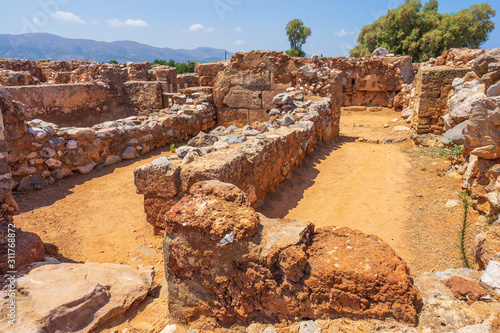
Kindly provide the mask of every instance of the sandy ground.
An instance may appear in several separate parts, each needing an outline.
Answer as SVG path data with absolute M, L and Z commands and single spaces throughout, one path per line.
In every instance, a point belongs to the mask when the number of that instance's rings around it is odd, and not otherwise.
M 379 236 L 393 247 L 408 264 L 413 274 L 459 266 L 458 253 L 455 247 L 457 229 L 460 218 L 460 207 L 445 209 L 447 199 L 457 199 L 461 180 L 444 176 L 450 161 L 404 152 L 416 148 L 408 142 L 390 144 L 372 143 L 387 137 L 409 136 L 407 131 L 395 132 L 394 127 L 407 125 L 394 110 L 376 112 L 343 112 L 341 136 L 319 146 L 293 173 L 292 177 L 281 185 L 258 210 L 271 217 L 284 217 L 315 222 L 316 226 L 346 226 Z M 95 171 L 90 174 L 71 177 L 39 191 L 14 194 L 22 212 L 15 217 L 16 224 L 24 230 L 38 233 L 45 242 L 56 244 L 59 248 L 62 259 L 77 262 L 94 262 L 154 266 L 156 272 L 155 289 L 144 303 L 126 315 L 127 321 L 104 332 L 121 332 L 125 327 L 131 332 L 160 331 L 168 316 L 163 279 L 162 237 L 154 235 L 152 227 L 147 223 L 143 209 L 143 197 L 135 192 L 133 181 L 133 169 L 163 155 L 171 154 L 166 148 L 151 153 L 140 159 Z M 371 139 L 371 143 L 355 141 L 361 137 Z

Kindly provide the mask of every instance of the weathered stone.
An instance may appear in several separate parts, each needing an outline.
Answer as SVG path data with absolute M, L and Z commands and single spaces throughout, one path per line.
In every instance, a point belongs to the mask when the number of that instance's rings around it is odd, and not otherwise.
M 180 158 L 184 158 L 189 152 L 193 151 L 201 155 L 201 151 L 200 149 L 196 147 L 186 146 L 182 146 L 176 149 L 176 153 Z
M 294 99 L 294 97 L 292 94 L 288 93 L 283 93 L 276 95 L 273 99 L 273 104 L 280 106 L 284 106 L 283 105 L 292 103 Z
M 500 81 L 495 84 L 491 85 L 488 89 L 486 95 L 490 97 L 500 96 Z
M 118 163 L 122 161 L 122 158 L 118 155 L 108 155 L 105 160 L 104 163 L 104 165 L 108 166 L 113 164 Z
M 466 301 L 474 302 L 480 300 L 488 294 L 477 282 L 465 279 L 464 278 L 455 276 L 443 282 L 447 286 L 451 289 L 455 298 Z
M 191 163 L 196 160 L 196 159 L 200 157 L 201 154 L 199 154 L 195 151 L 189 151 L 183 159 L 181 163 L 185 165 Z
M 375 49 L 372 54 L 372 57 L 382 57 L 380 58 L 386 57 L 389 53 L 387 49 L 383 47 L 378 47 L 380 48 Z
M 94 168 L 96 165 L 96 163 L 92 161 L 88 162 L 84 165 L 76 168 L 76 171 L 81 174 L 87 174 L 91 172 Z
M 56 154 L 56 153 L 53 149 L 45 147 L 40 151 L 40 155 L 43 157 L 47 158 L 51 158 L 55 156 Z
M 36 175 L 31 175 L 23 178 L 19 183 L 16 189 L 19 191 L 39 190 L 40 189 L 46 186 L 47 184 L 46 180 Z
M 61 161 L 60 161 L 56 159 L 53 158 L 46 160 L 45 163 L 50 169 L 57 169 L 61 167 L 62 165 Z
M 494 260 L 490 261 L 486 269 L 481 277 L 481 282 L 482 282 L 490 286 L 495 289 L 500 295 L 500 261 L 492 261 Z
M 137 151 L 136 147 L 131 146 L 127 146 L 129 147 L 125 148 L 121 155 L 121 159 L 124 160 L 128 160 L 137 158 L 139 155 L 137 152 Z
M 230 134 L 228 135 L 227 135 L 219 137 L 219 141 L 222 142 L 224 142 L 230 145 L 241 143 L 245 142 L 247 137 L 235 134 Z
M 53 180 L 59 180 L 69 176 L 73 175 L 73 172 L 68 168 L 60 168 L 62 169 L 58 169 L 51 172 L 51 176 L 55 179 Z
M 34 262 L 44 260 L 44 245 L 39 236 L 33 233 L 21 231 L 20 229 L 15 229 L 15 239 L 16 237 L 15 248 L 15 270 L 19 270 Z M 7 273 L 7 271 L 13 271 L 12 267 L 8 266 L 9 261 L 7 248 L 0 252 L 0 274 L 3 275 Z
M 187 320 L 194 320 L 202 313 L 216 318 L 226 325 L 237 320 L 250 320 L 254 318 L 271 321 L 324 318 L 334 316 L 385 318 L 389 316 L 414 324 L 422 301 L 411 281 L 408 268 L 392 249 L 375 236 L 368 236 L 348 228 L 322 228 L 315 233 L 312 223 L 269 219 L 253 211 L 244 193 L 233 185 L 212 181 L 194 184 L 189 195 L 180 200 L 166 215 L 166 232 L 164 240 L 165 271 L 168 284 L 171 315 Z
M 476 261 L 480 269 L 484 270 L 488 265 L 490 261 L 500 261 L 500 224 L 496 223 L 487 232 L 480 234 L 476 235 L 475 248 L 475 253 Z
M 419 318 L 419 331 L 426 332 L 459 332 L 459 329 L 473 325 L 486 324 L 499 313 L 497 309 L 500 304 L 497 302 L 474 302 L 470 304 L 456 298 L 451 290 L 442 283 L 445 281 L 456 276 L 479 283 L 481 273 L 473 270 L 463 270 L 449 270 L 433 274 L 429 273 L 425 273 L 415 278 L 415 283 L 424 301 L 424 306 Z M 466 329 L 462 332 L 469 332 Z
M 469 122 L 470 121 L 466 120 L 447 131 L 443 134 L 442 142 L 445 144 L 449 144 L 452 142 L 456 144 L 457 145 L 464 145 L 465 143 L 465 137 L 463 133 L 464 129 L 468 126 Z
M 200 148 L 203 147 L 213 146 L 214 143 L 218 141 L 218 137 L 214 135 L 210 135 L 203 132 L 200 132 L 198 135 L 193 138 L 188 142 L 188 146 Z
M 485 159 L 495 159 L 500 157 L 500 97 L 483 98 L 472 105 L 470 120 L 468 125 L 464 131 L 465 137 L 465 143 L 464 152 L 467 154 L 472 154 Z
M 106 323 L 121 317 L 129 308 L 143 300 L 152 286 L 153 269 L 112 264 L 99 264 L 95 263 L 77 264 L 60 263 L 56 265 L 46 265 L 33 270 L 27 275 L 17 279 L 17 289 L 22 292 L 17 296 L 17 301 L 24 305 L 18 308 L 16 327 L 19 331 L 28 332 L 32 331 L 34 327 L 43 327 L 48 332 L 62 331 L 67 332 L 90 332 L 102 329 Z M 9 330 L 7 321 L 1 321 L 0 330 Z
M 134 172 L 134 183 L 137 189 L 137 193 L 147 196 L 162 197 L 174 197 L 179 191 L 179 184 L 176 182 L 179 176 L 180 171 L 180 167 L 169 163 L 163 163 L 161 164 L 144 165 L 135 169 Z

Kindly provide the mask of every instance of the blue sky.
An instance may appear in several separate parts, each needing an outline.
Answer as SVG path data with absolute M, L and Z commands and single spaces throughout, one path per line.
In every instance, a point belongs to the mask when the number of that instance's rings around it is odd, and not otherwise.
M 198 0 L 176 1 L 146 0 L 142 1 L 122 0 L 118 1 L 110 0 L 22 0 L 3 3 L 0 15 L 1 23 L 0 33 L 18 34 L 26 32 L 46 32 L 69 38 L 93 39 L 103 41 L 131 40 L 159 47 L 182 48 L 190 49 L 202 46 L 226 49 L 233 52 L 255 50 L 287 50 L 289 46 L 284 29 L 288 21 L 298 17 L 313 30 L 303 49 L 309 54 L 322 54 L 326 56 L 341 56 L 348 55 L 348 50 L 355 45 L 358 32 L 363 26 L 372 22 L 390 9 L 398 6 L 403 0 L 374 1 L 370 0 L 352 0 L 348 1 L 326 0 Z M 496 0 L 489 3 L 498 11 L 494 20 L 498 25 L 482 48 L 500 47 L 500 1 Z M 454 12 L 479 2 L 466 0 L 439 0 L 440 12 Z

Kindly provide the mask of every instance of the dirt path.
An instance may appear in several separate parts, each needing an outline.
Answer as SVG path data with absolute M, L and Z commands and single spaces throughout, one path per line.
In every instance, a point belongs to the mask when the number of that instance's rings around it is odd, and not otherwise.
M 295 172 L 292 178 L 268 199 L 260 211 L 265 215 L 313 222 L 317 228 L 327 226 L 344 226 L 360 230 L 366 233 L 377 235 L 389 244 L 403 257 L 407 256 L 408 248 L 404 241 L 405 226 L 404 221 L 409 216 L 404 203 L 409 192 L 405 187 L 408 181 L 407 174 L 411 167 L 407 155 L 388 145 L 361 144 L 347 141 L 339 149 L 331 150 L 333 143 L 325 144 L 313 154 L 326 156 L 318 161 L 310 158 Z M 313 165 L 316 176 L 312 179 L 310 170 Z
M 347 226 L 377 235 L 390 244 L 409 265 L 413 274 L 459 266 L 454 245 L 460 207 L 444 209 L 447 199 L 457 199 L 461 181 L 443 175 L 450 162 L 446 160 L 410 154 L 403 151 L 414 149 L 410 142 L 387 144 L 373 143 L 386 137 L 409 136 L 407 131 L 393 131 L 396 126 L 406 126 L 394 111 L 387 110 L 374 113 L 366 112 L 343 112 L 341 137 L 322 144 L 293 172 L 292 178 L 282 183 L 275 193 L 269 196 L 260 211 L 271 217 L 284 217 L 314 222 L 318 226 Z M 45 242 L 57 244 L 63 259 L 78 262 L 96 262 L 154 266 L 156 271 L 155 290 L 140 307 L 125 317 L 131 319 L 110 330 L 132 328 L 131 332 L 148 331 L 158 319 L 161 327 L 168 313 L 167 302 L 160 284 L 163 280 L 162 236 L 154 236 L 153 229 L 145 220 L 142 195 L 136 194 L 133 178 L 133 169 L 158 157 L 171 154 L 166 148 L 149 154 L 142 159 L 95 171 L 90 174 L 67 178 L 39 191 L 14 195 L 22 211 L 15 218 L 16 224 L 24 230 L 38 233 Z M 369 139 L 371 143 L 355 141 L 361 137 Z

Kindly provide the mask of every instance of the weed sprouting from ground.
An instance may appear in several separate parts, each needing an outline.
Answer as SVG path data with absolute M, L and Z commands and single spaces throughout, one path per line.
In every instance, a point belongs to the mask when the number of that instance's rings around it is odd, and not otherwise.
M 465 267 L 471 269 L 473 264 L 469 259 L 471 250 L 470 241 L 470 230 L 471 224 L 468 218 L 469 209 L 471 201 L 474 197 L 473 195 L 469 195 L 466 191 L 462 191 L 459 196 L 462 202 L 462 213 L 463 211 L 462 220 L 459 229 L 459 234 L 457 246 L 460 252 L 460 259 Z
M 175 145 L 173 142 L 170 146 L 169 151 L 173 153 L 175 153 L 176 149 Z
M 435 147 L 415 148 L 417 149 L 408 150 L 404 149 L 403 151 L 413 157 L 428 156 L 434 158 L 446 158 L 451 160 L 456 159 L 461 156 L 463 151 L 464 147 L 456 144 L 454 142 L 450 142 L 450 147 L 445 147 L 439 148 Z

